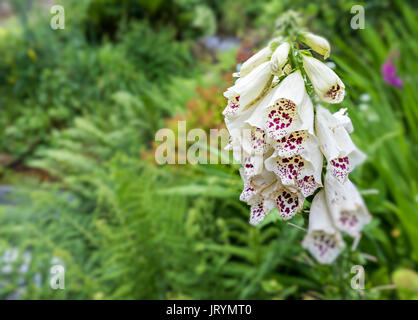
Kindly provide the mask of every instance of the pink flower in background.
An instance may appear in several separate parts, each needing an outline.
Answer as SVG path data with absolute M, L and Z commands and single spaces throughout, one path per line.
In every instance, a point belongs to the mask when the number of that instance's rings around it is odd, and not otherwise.
M 392 61 L 390 57 L 389 57 L 382 66 L 381 69 L 382 74 L 384 81 L 390 85 L 395 86 L 399 88 L 403 88 L 403 82 L 401 78 L 396 75 L 397 71 L 397 69 L 392 63 Z

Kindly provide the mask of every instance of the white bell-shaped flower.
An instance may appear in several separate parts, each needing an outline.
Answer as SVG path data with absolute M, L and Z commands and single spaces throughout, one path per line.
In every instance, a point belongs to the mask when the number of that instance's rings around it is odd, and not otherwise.
M 307 197 L 312 194 L 318 187 L 322 186 L 321 176 L 323 161 L 323 157 L 319 149 L 316 145 L 312 145 L 303 150 L 303 156 L 300 154 L 296 154 L 289 157 L 280 157 L 276 150 L 273 155 L 265 160 L 265 167 L 266 169 L 275 173 L 279 177 L 282 184 L 287 187 L 293 187 L 300 191 L 303 196 Z
M 288 42 L 284 42 L 278 46 L 272 55 L 271 58 L 272 69 L 273 73 L 282 73 L 282 69 L 285 65 L 288 59 L 288 57 L 290 49 L 290 45 Z
M 355 237 L 360 233 L 364 226 L 370 222 L 371 218 L 363 199 L 353 183 L 348 179 L 343 183 L 340 182 L 327 172 L 325 179 L 325 187 L 326 199 L 331 216 L 335 226 L 340 230 L 348 233 L 350 236 Z
M 349 134 L 353 132 L 354 129 L 352 124 L 351 120 L 346 113 L 347 109 L 348 108 L 342 108 L 333 114 L 333 116 L 337 121 L 338 125 L 340 125 L 344 127 Z
M 278 211 L 278 215 L 285 220 L 291 219 L 297 212 L 301 210 L 303 206 L 304 198 L 302 194 L 295 188 L 288 187 L 283 185 L 279 180 L 276 183 L 263 190 L 264 206 L 270 210 L 277 207 Z
M 321 55 L 323 55 L 324 59 L 327 59 L 329 56 L 331 51 L 329 42 L 324 38 L 320 36 L 308 32 L 303 34 L 306 44 L 312 48 L 313 50 Z
M 322 264 L 329 264 L 333 262 L 344 248 L 345 246 L 340 233 L 333 225 L 329 213 L 323 189 L 317 193 L 312 202 L 310 211 L 308 232 L 301 245 L 308 250 L 315 258 L 315 259 Z
M 266 170 L 262 170 L 260 174 L 255 176 L 249 177 L 245 172 L 244 168 L 240 168 L 239 172 L 244 183 L 244 187 L 242 192 L 240 196 L 240 200 L 244 202 L 249 203 L 253 201 L 254 197 L 260 195 L 261 191 L 263 190 L 277 181 L 277 177 L 272 173 Z
M 253 126 L 263 129 L 266 133 L 268 138 L 276 140 L 280 139 L 295 131 L 306 130 L 313 135 L 313 119 L 314 115 L 312 102 L 306 92 L 303 79 L 299 70 L 290 74 L 285 78 L 274 88 L 271 91 L 262 104 L 258 105 L 250 117 L 246 122 Z
M 344 182 L 347 178 L 348 174 L 358 165 L 364 161 L 367 156 L 357 148 L 352 141 L 346 128 L 347 127 L 352 129 L 351 121 L 348 123 L 347 117 L 340 112 L 336 112 L 337 116 L 331 114 L 329 110 L 321 106 L 317 106 L 316 110 L 315 125 L 315 131 L 320 143 L 320 148 L 327 160 L 327 170 L 331 172 L 339 181 Z
M 315 58 L 303 55 L 303 66 L 308 76 L 311 81 L 316 93 L 322 101 L 333 104 L 342 102 L 344 98 L 345 92 L 345 86 L 341 80 L 335 72 L 323 63 Z
M 261 64 L 244 77 L 238 79 L 233 87 L 228 88 L 224 95 L 228 100 L 228 104 L 222 113 L 227 117 L 234 117 L 239 115 L 243 111 L 261 95 L 272 79 L 271 68 L 271 64 L 269 61 Z
M 244 77 L 261 64 L 269 60 L 272 55 L 272 51 L 270 45 L 262 49 L 252 56 L 241 65 L 240 72 L 240 77 Z

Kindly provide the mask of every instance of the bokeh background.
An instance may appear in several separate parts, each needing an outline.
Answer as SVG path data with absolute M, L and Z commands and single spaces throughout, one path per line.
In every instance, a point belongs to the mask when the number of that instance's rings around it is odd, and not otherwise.
M 418 295 L 417 131 L 418 109 L 418 18 L 416 1 L 222 0 L 72 0 L 58 1 L 0 0 L 0 299 L 417 299 Z M 367 162 L 352 173 L 351 178 L 362 192 L 374 220 L 366 228 L 356 251 L 346 250 L 332 266 L 320 266 L 300 245 L 304 232 L 272 215 L 259 228 L 248 225 L 249 208 L 238 200 L 242 185 L 236 165 L 155 165 L 155 131 L 165 127 L 176 130 L 178 120 L 187 120 L 187 128 L 223 128 L 222 113 L 226 103 L 221 93 L 233 82 L 231 75 L 239 64 L 268 42 L 275 29 L 275 20 L 289 9 L 300 12 L 310 30 L 328 38 L 332 46 L 330 64 L 346 84 L 346 98 L 340 106 L 347 108 L 354 125 L 353 140 L 368 156 Z M 49 9 L 54 2 L 65 7 L 65 30 L 51 30 Z M 51 265 L 65 265 L 65 290 L 52 290 L 49 283 Z M 350 29 L 350 8 L 357 3 L 365 7 L 365 30 Z M 365 289 L 361 291 L 351 289 L 351 267 L 360 264 L 365 268 Z M 384 63 L 393 64 L 402 80 L 402 86 L 394 86 L 381 74 Z M 305 212 L 291 220 L 296 225 L 305 226 Z

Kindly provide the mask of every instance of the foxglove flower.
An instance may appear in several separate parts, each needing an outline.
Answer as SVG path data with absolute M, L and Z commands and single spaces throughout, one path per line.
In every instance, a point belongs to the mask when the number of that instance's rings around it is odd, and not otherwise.
M 317 193 L 312 202 L 310 211 L 308 232 L 301 245 L 308 250 L 315 258 L 319 262 L 323 264 L 331 264 L 343 249 L 344 249 L 345 245 L 339 232 L 333 225 L 330 216 L 326 200 L 325 199 L 325 192 L 322 190 Z
M 287 42 L 283 42 L 285 43 L 280 44 L 274 52 L 271 57 L 272 69 L 273 73 L 281 73 L 283 68 L 287 62 L 290 49 L 290 44 Z
M 255 225 L 262 221 L 270 211 L 277 207 L 279 216 L 286 220 L 292 218 L 296 213 L 302 209 L 304 199 L 300 192 L 293 188 L 289 188 L 282 185 L 280 181 L 276 180 L 276 182 L 263 190 L 260 198 L 256 199 L 255 206 L 253 205 L 251 209 L 251 214 L 250 223 Z
M 333 104 L 340 103 L 344 99 L 345 91 L 345 86 L 341 80 L 332 69 L 331 69 L 323 63 L 315 58 L 303 55 L 303 66 L 308 76 L 311 81 L 316 93 L 322 101 Z
M 248 177 L 245 173 L 244 167 L 239 170 L 242 179 L 244 183 L 244 188 L 240 196 L 240 200 L 248 203 L 252 201 L 255 197 L 261 195 L 261 191 L 265 189 L 271 185 L 277 182 L 277 177 L 272 173 L 266 170 L 262 170 L 262 171 L 258 176 Z
M 363 227 L 371 221 L 371 217 L 360 194 L 352 182 L 348 179 L 343 183 L 334 178 L 335 177 L 327 172 L 325 179 L 325 185 L 326 201 L 335 226 L 340 230 L 345 232 L 354 238 L 359 234 Z
M 260 174 L 256 176 L 250 177 L 247 176 L 244 167 L 239 170 L 244 183 L 244 188 L 239 199 L 251 206 L 250 224 L 257 225 L 264 220 L 264 219 L 269 212 L 276 207 L 275 203 L 275 199 L 278 189 L 276 186 L 278 182 L 276 176 L 272 173 L 263 169 Z
M 238 79 L 233 87 L 231 87 L 223 94 L 228 100 L 228 104 L 222 113 L 227 117 L 233 117 L 238 115 L 249 105 L 259 98 L 263 91 L 271 80 L 272 79 L 271 68 L 271 64 L 269 61 L 261 64 L 244 77 Z
M 304 82 L 302 77 L 300 71 L 296 71 L 284 78 L 281 83 L 271 90 L 269 97 L 270 101 L 265 100 L 263 104 L 260 104 L 251 116 L 246 122 L 253 126 L 263 129 L 270 139 L 277 140 L 289 135 L 292 131 L 306 130 L 313 135 L 313 119 L 314 115 L 312 102 L 306 92 Z
M 321 55 L 323 55 L 324 59 L 328 59 L 330 52 L 331 51 L 329 42 L 324 38 L 320 36 L 310 33 L 304 33 L 304 39 L 307 45 L 313 49 L 313 50 Z
M 318 138 L 320 142 L 320 148 L 327 160 L 327 170 L 342 183 L 346 180 L 348 175 L 354 168 L 365 160 L 366 156 L 355 146 L 350 137 L 347 129 L 352 130 L 351 122 L 343 113 L 339 112 L 333 115 L 326 109 L 321 106 L 317 106 L 316 110 L 315 129 Z
M 253 70 L 261 64 L 268 61 L 272 55 L 272 51 L 269 45 L 259 51 L 248 59 L 248 60 L 243 63 L 240 69 L 240 76 L 243 77 L 247 75 Z
M 255 109 L 249 109 L 242 112 L 238 117 L 231 119 L 225 118 L 225 122 L 231 136 L 231 142 L 229 148 L 233 150 L 234 160 L 244 165 L 246 176 L 253 176 L 259 174 L 263 168 L 264 155 L 271 149 L 271 146 L 267 143 L 265 131 L 257 126 L 253 126 L 247 122 L 252 113 L 255 113 L 260 105 L 264 105 L 271 97 L 271 92 L 253 107 Z
M 321 181 L 321 177 L 323 158 L 321 153 L 317 147 L 313 147 L 310 152 L 306 152 L 304 157 L 298 154 L 285 158 L 278 156 L 276 152 L 269 158 L 265 162 L 266 169 L 275 173 L 279 177 L 281 182 L 284 186 L 296 188 L 301 192 L 304 197 L 307 197 L 312 194 L 318 187 L 322 185 Z
M 304 198 L 302 194 L 295 188 L 290 188 L 283 185 L 279 180 L 272 188 L 266 189 L 265 193 L 268 195 L 267 199 L 270 206 L 277 207 L 279 216 L 286 220 L 292 218 L 296 213 L 302 209 Z

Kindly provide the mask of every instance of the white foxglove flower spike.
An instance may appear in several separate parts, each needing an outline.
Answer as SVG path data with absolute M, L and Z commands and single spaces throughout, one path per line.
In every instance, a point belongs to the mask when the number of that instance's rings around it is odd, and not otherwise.
M 240 69 L 240 76 L 243 77 L 247 75 L 253 70 L 261 64 L 269 60 L 272 54 L 272 51 L 269 45 L 256 53 L 243 63 Z
M 325 179 L 325 191 L 327 204 L 335 226 L 340 230 L 345 232 L 353 237 L 357 237 L 365 225 L 371 221 L 371 217 L 360 194 L 352 182 L 348 179 L 343 183 L 340 182 L 327 172 Z
M 356 147 L 352 141 L 345 127 L 347 126 L 351 129 L 351 121 L 348 125 L 347 119 L 348 117 L 337 112 L 337 117 L 331 114 L 329 110 L 321 106 L 317 106 L 316 110 L 315 131 L 320 143 L 320 148 L 327 160 L 327 171 L 330 171 L 340 182 L 344 182 L 347 178 L 349 173 L 358 165 L 363 162 L 366 158 L 365 154 Z
M 272 69 L 273 73 L 280 74 L 282 73 L 282 69 L 285 65 L 287 62 L 290 49 L 290 44 L 287 42 L 283 42 L 285 43 L 280 44 L 274 52 L 271 57 Z
M 353 130 L 352 123 L 344 108 L 333 114 L 321 106 L 317 106 L 315 116 L 312 102 L 305 88 L 305 80 L 300 70 L 292 69 L 294 60 L 289 58 L 290 51 L 295 52 L 295 57 L 302 55 L 303 66 L 316 93 L 322 101 L 329 103 L 339 103 L 344 99 L 345 87 L 340 78 L 326 65 L 296 48 L 292 49 L 294 43 L 284 42 L 283 37 L 271 41 L 269 45 L 253 56 L 242 65 L 240 77 L 224 94 L 228 99 L 228 106 L 224 109 L 225 122 L 231 136 L 231 142 L 226 148 L 233 151 L 234 159 L 242 164 L 240 173 L 245 186 L 239 199 L 251 206 L 250 224 L 257 225 L 264 220 L 271 210 L 277 207 L 279 216 L 286 220 L 291 218 L 301 209 L 306 198 L 314 194 L 317 188 L 322 187 L 323 155 L 327 161 L 327 171 L 323 190 L 319 191 L 312 202 L 309 220 L 309 230 L 302 243 L 320 263 L 327 264 L 333 262 L 345 246 L 341 234 L 341 230 L 354 237 L 358 237 L 361 230 L 371 219 L 363 200 L 354 186 L 348 179 L 348 174 L 359 164 L 365 160 L 365 156 L 353 143 L 349 135 Z M 328 40 L 310 33 L 305 33 L 303 41 L 326 59 L 331 54 Z
M 323 63 L 315 58 L 303 55 L 303 66 L 308 76 L 311 81 L 316 93 L 323 102 L 334 104 L 339 103 L 343 101 L 345 93 L 345 86 L 341 80 L 335 72 Z
M 306 44 L 310 47 L 316 52 L 323 56 L 325 60 L 329 57 L 331 51 L 329 42 L 324 38 L 320 36 L 310 33 L 304 33 L 303 35 L 305 39 Z
M 308 232 L 301 245 L 308 250 L 315 258 L 316 260 L 322 264 L 329 264 L 333 262 L 344 248 L 345 245 L 339 232 L 333 225 L 331 220 L 325 199 L 325 195 L 322 189 L 321 191 L 317 193 L 312 202 L 310 211 Z

